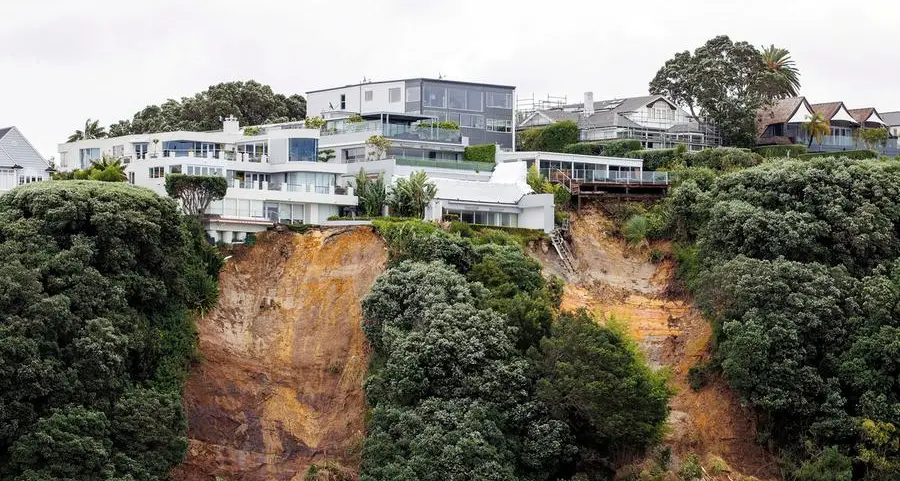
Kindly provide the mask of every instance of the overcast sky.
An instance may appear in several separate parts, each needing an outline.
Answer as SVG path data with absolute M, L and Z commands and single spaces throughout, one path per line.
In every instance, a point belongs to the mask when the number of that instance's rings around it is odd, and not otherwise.
M 286 94 L 358 82 L 363 76 L 376 80 L 444 75 L 451 79 L 517 85 L 519 96 L 562 94 L 575 102 L 589 89 L 599 99 L 646 94 L 648 83 L 662 63 L 677 51 L 692 50 L 719 33 L 760 46 L 773 43 L 790 49 L 801 72 L 802 93 L 814 102 L 843 100 L 849 108 L 873 106 L 882 111 L 900 110 L 900 11 L 895 0 L 870 0 L 858 3 L 833 0 L 791 0 L 756 2 L 729 0 L 535 1 L 447 0 L 295 0 L 291 1 L 245 0 L 0 0 L 0 127 L 16 125 L 45 157 L 58 156 L 55 147 L 90 116 L 105 125 L 130 117 L 146 105 L 193 94 L 221 81 L 254 79 Z

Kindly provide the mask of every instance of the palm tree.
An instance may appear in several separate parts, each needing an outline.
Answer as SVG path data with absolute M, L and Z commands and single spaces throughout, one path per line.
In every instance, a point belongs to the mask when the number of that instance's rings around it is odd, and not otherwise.
M 824 136 L 826 135 L 830 135 L 830 126 L 828 120 L 820 113 L 816 112 L 807 117 L 807 122 L 803 123 L 802 126 L 803 131 L 807 133 L 809 140 L 808 147 L 810 147 L 814 139 L 821 144 Z
M 91 166 L 89 169 L 89 179 L 111 182 L 123 182 L 127 180 L 127 176 L 124 170 L 125 168 L 121 159 L 113 157 L 103 154 L 101 158 L 91 162 Z
M 91 120 L 89 117 L 85 122 L 84 130 L 77 130 L 68 138 L 67 142 L 75 142 L 75 141 L 101 138 L 105 138 L 107 135 L 104 127 L 99 126 L 99 120 Z
M 797 96 L 800 88 L 799 76 L 799 72 L 787 49 L 775 47 L 773 44 L 768 47 L 763 47 L 761 54 L 767 70 L 773 84 L 770 91 L 774 98 L 784 98 Z
M 425 208 L 437 194 L 437 188 L 435 184 L 429 180 L 424 170 L 410 174 L 409 179 L 403 178 L 398 179 L 392 190 L 389 203 L 395 215 L 423 218 Z
M 382 173 L 375 179 L 370 179 L 362 168 L 355 177 L 355 193 L 359 200 L 358 202 L 364 216 L 371 217 L 381 216 L 383 207 L 387 197 L 387 193 L 383 175 Z

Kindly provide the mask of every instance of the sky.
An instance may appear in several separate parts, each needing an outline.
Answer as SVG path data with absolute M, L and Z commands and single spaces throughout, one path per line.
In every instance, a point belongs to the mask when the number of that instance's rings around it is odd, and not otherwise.
M 585 91 L 593 91 L 595 100 L 642 95 L 658 68 L 676 52 L 694 49 L 720 33 L 759 46 L 773 44 L 789 49 L 801 73 L 802 92 L 812 103 L 843 100 L 849 108 L 874 107 L 881 111 L 900 110 L 900 24 L 895 0 L 867 0 L 863 5 L 834 0 L 791 0 L 755 2 L 733 0 L 531 1 L 455 0 L 451 1 L 405 0 L 75 0 L 0 1 L 0 127 L 15 125 L 45 157 L 58 156 L 56 146 L 90 117 L 105 125 L 129 118 L 145 106 L 192 95 L 218 82 L 254 79 L 285 95 L 353 83 L 362 79 L 383 80 L 444 75 L 447 79 L 515 85 L 519 97 L 566 95 L 569 101 L 580 101 Z

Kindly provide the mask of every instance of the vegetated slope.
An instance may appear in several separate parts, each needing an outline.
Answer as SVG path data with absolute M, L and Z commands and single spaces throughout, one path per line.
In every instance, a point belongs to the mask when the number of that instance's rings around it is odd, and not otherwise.
M 260 236 L 256 246 L 228 260 L 221 277 L 221 297 L 217 307 L 197 323 L 203 361 L 188 380 L 185 395 L 189 424 L 190 451 L 183 465 L 173 474 L 176 479 L 207 480 L 216 475 L 229 480 L 301 480 L 311 463 L 334 462 L 355 470 L 364 433 L 365 404 L 362 383 L 368 361 L 360 318 L 360 302 L 382 270 L 387 255 L 382 239 L 369 228 L 314 231 L 304 235 L 271 232 Z
M 650 366 L 670 369 L 676 394 L 672 400 L 669 431 L 665 444 L 671 447 L 675 458 L 682 458 L 694 452 L 702 459 L 709 455 L 721 457 L 736 471 L 763 479 L 776 478 L 773 460 L 755 441 L 756 434 L 750 413 L 741 407 L 737 398 L 722 379 L 717 378 L 698 392 L 692 391 L 688 384 L 687 374 L 690 367 L 710 357 L 708 350 L 712 334 L 710 325 L 687 300 L 667 295 L 674 265 L 668 260 L 656 265 L 646 260 L 646 254 L 627 247 L 622 240 L 613 236 L 614 224 L 597 206 L 584 206 L 581 212 L 572 215 L 572 245 L 578 269 L 577 275 L 566 274 L 562 309 L 588 308 L 598 319 L 613 319 L 622 324 L 647 355 Z M 554 255 L 535 252 L 547 271 L 563 274 Z M 654 247 L 665 249 L 665 244 Z

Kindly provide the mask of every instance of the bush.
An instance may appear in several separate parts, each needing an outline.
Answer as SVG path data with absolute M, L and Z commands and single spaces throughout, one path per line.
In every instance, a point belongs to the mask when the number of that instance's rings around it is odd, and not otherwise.
M 465 146 L 463 157 L 464 161 L 489 162 L 491 163 L 495 162 L 496 152 L 496 144 L 486 144 L 484 145 Z
M 252 247 L 256 245 L 257 241 L 257 237 L 255 233 L 247 233 L 245 237 L 244 244 L 248 246 L 248 247 Z
M 627 243 L 634 246 L 646 242 L 647 236 L 649 229 L 649 224 L 646 216 L 640 215 L 629 218 L 623 226 L 623 235 Z
M 690 386 L 693 391 L 698 391 L 708 384 L 711 380 L 712 376 L 715 371 L 715 368 L 712 362 L 707 361 L 702 363 L 697 364 L 689 368 L 688 375 L 688 381 Z
M 625 157 L 627 153 L 640 150 L 642 147 L 640 140 L 628 139 L 620 139 L 614 140 L 604 141 L 600 143 L 602 150 L 602 155 L 613 157 Z
M 570 121 L 560 121 L 544 127 L 525 130 L 518 138 L 521 145 L 521 150 L 532 151 L 563 152 L 565 146 L 579 142 L 580 132 L 577 123 Z
M 652 171 L 667 168 L 676 157 L 676 149 L 650 149 L 631 151 L 626 153 L 624 157 L 636 159 L 643 159 L 643 166 L 645 170 Z
M 703 150 L 690 154 L 687 158 L 687 165 L 690 167 L 704 167 L 719 171 L 724 171 L 739 168 L 745 168 L 755 166 L 760 164 L 764 161 L 762 156 L 747 149 L 728 147 L 717 147 Z
M 819 152 L 802 154 L 797 157 L 806 160 L 820 158 L 845 158 L 855 160 L 875 159 L 879 158 L 880 154 L 873 150 L 855 150 L 835 152 Z
M 470 224 L 460 221 L 451 221 L 449 231 L 452 234 L 457 234 L 464 238 L 470 238 L 474 237 L 475 233 Z
M 683 481 L 694 481 L 702 479 L 703 473 L 699 459 L 696 454 L 690 454 L 682 463 L 678 473 L 679 478 Z
M 563 148 L 563 152 L 571 154 L 586 155 L 600 155 L 603 151 L 603 146 L 597 143 L 581 142 L 569 144 Z
M 787 157 L 792 158 L 797 158 L 801 155 L 807 153 L 807 146 L 803 145 L 773 145 L 758 147 L 753 150 L 765 158 L 783 158 Z

